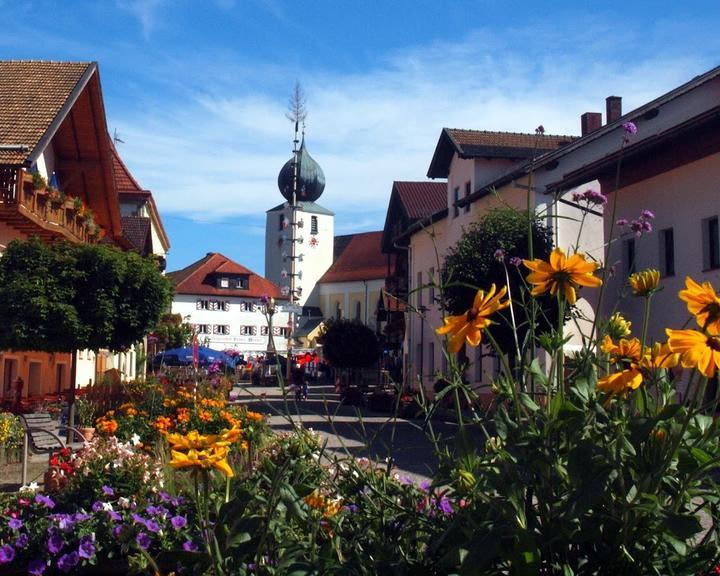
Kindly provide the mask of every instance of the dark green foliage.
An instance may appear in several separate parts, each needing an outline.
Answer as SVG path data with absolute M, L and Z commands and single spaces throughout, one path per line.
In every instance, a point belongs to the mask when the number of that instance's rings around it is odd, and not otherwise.
M 379 346 L 377 338 L 374 332 L 362 323 L 345 319 L 338 320 L 328 320 L 322 339 L 324 356 L 332 366 L 342 368 L 359 368 L 371 366 L 377 362 L 379 353 Z
M 153 261 L 103 245 L 75 245 L 64 243 L 47 245 L 34 238 L 27 241 L 12 241 L 0 261 L 0 318 L 0 348 L 57 351 L 107 348 L 119 350 L 141 339 L 156 322 L 169 303 L 173 290 Z
M 522 264 L 517 268 L 509 263 L 512 257 L 527 259 L 530 255 L 528 240 L 529 225 L 527 212 L 510 209 L 496 209 L 488 213 L 478 222 L 470 225 L 456 245 L 449 249 L 444 262 L 442 277 L 447 308 L 450 314 L 460 314 L 470 308 L 477 289 L 489 289 L 494 282 L 498 289 L 507 284 L 505 268 L 496 256 L 496 251 L 501 248 L 508 270 L 512 295 L 515 302 L 520 303 L 523 298 L 524 277 L 528 271 Z M 552 249 L 552 231 L 535 217 L 532 222 L 533 240 L 533 257 L 547 259 Z M 511 327 L 509 308 L 494 317 L 497 324 L 491 331 L 502 349 L 509 350 L 514 349 L 514 338 Z M 535 299 L 550 319 L 555 320 L 557 316 L 555 299 L 548 296 L 543 296 Z M 521 314 L 517 319 L 521 343 L 527 328 L 527 319 Z M 537 333 L 546 331 L 549 326 L 540 314 Z
M 157 338 L 157 346 L 158 350 L 170 349 L 184 347 L 190 343 L 192 335 L 192 329 L 190 325 L 182 322 L 182 316 L 178 314 L 167 313 L 162 315 L 159 322 L 152 332 Z

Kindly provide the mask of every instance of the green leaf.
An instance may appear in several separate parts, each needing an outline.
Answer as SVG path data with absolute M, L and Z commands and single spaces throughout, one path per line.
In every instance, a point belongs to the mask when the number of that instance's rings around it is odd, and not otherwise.
M 685 515 L 667 512 L 665 516 L 664 523 L 666 527 L 673 536 L 685 540 L 689 539 L 702 530 L 702 526 L 698 518 L 692 515 Z
M 527 393 L 521 392 L 519 394 L 519 400 L 521 404 L 527 408 L 532 412 L 535 412 L 539 410 L 539 406 L 533 401 Z
M 527 370 L 533 377 L 543 385 L 547 387 L 548 383 L 547 377 L 542 369 L 538 358 L 534 358 L 531 363 Z

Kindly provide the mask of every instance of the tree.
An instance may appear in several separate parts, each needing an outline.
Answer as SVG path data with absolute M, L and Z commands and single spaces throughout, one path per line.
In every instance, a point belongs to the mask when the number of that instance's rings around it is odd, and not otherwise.
M 323 347 L 323 355 L 333 367 L 342 368 L 356 368 L 369 367 L 377 362 L 379 354 L 379 345 L 375 333 L 361 322 L 344 319 L 327 321 L 321 340 Z
M 157 349 L 161 350 L 185 347 L 190 343 L 192 336 L 192 327 L 187 323 L 183 323 L 182 316 L 178 314 L 167 313 L 162 315 L 159 322 L 153 330 L 153 334 L 157 337 Z
M 532 228 L 533 257 L 547 259 L 552 249 L 552 231 L 533 214 L 531 222 L 527 212 L 504 208 L 492 210 L 482 217 L 479 222 L 471 224 L 457 243 L 448 250 L 442 269 L 445 303 L 449 314 L 461 314 L 470 308 L 475 294 L 478 288 L 487 290 L 494 283 L 498 289 L 506 285 L 509 275 L 511 293 L 516 306 L 516 321 L 518 325 L 518 340 L 522 344 L 528 329 L 528 321 L 522 310 L 522 298 L 525 288 L 522 280 L 528 271 L 515 259 L 529 259 L 528 231 Z M 514 349 L 515 343 L 509 308 L 499 312 L 491 330 L 500 347 L 507 351 Z M 551 328 L 546 318 L 557 319 L 557 302 L 546 294 L 536 299 L 545 314 L 537 314 L 537 333 L 543 332 Z M 506 277 L 506 266 L 509 273 Z
M 48 246 L 35 237 L 27 241 L 14 240 L 8 246 L 0 261 L 0 349 L 30 350 L 72 353 L 76 350 L 105 348 L 121 350 L 140 340 L 157 322 L 162 312 L 167 309 L 172 295 L 172 286 L 161 273 L 154 260 L 103 245 L 57 243 Z M 72 354 L 70 404 L 74 398 L 76 357 Z

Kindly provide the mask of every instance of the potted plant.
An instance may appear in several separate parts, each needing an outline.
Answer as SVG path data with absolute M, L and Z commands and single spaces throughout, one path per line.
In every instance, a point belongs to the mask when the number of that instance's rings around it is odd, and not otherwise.
M 45 191 L 47 187 L 47 183 L 44 177 L 40 173 L 40 172 L 36 170 L 32 172 L 32 178 L 33 190 L 37 193 L 41 193 Z
M 93 438 L 95 431 L 96 408 L 94 403 L 90 400 L 86 398 L 76 398 L 76 409 L 79 420 L 79 429 L 84 439 L 88 441 Z
M 73 198 L 73 208 L 78 215 L 80 214 L 84 207 L 82 200 L 78 197 L 77 196 Z
M 50 201 L 53 208 L 56 209 L 60 207 L 64 203 L 66 198 L 66 194 L 62 191 L 52 186 L 48 186 L 48 197 Z

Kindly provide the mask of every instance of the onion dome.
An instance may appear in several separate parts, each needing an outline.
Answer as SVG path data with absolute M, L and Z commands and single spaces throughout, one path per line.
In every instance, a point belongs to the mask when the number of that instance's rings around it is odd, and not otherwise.
M 319 198 L 324 190 L 325 184 L 325 177 L 322 169 L 306 150 L 304 136 L 301 145 L 297 155 L 298 162 L 297 173 L 297 190 L 296 201 L 314 202 Z M 285 199 L 292 203 L 293 187 L 294 165 L 294 160 L 292 157 L 283 167 L 278 176 L 278 186 Z

